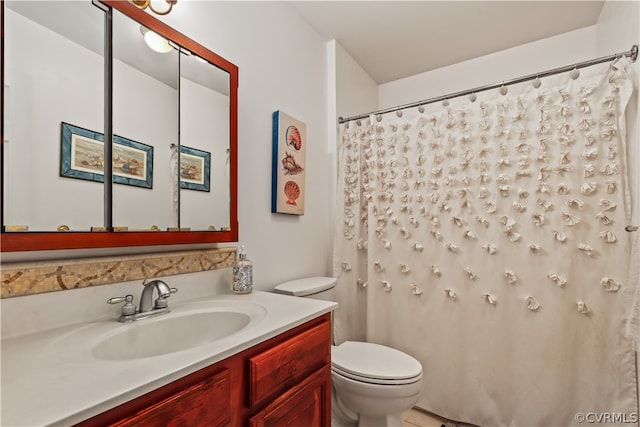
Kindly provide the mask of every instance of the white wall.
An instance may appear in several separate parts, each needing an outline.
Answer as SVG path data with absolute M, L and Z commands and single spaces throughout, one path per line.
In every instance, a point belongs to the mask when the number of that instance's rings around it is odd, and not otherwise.
M 631 45 L 640 43 L 639 23 L 640 19 L 640 3 L 638 0 L 628 1 L 616 1 L 608 0 L 605 3 L 597 22 L 597 32 L 596 47 L 598 56 L 603 56 L 618 52 L 627 51 L 633 46 Z
M 379 108 L 386 108 L 401 105 L 500 82 L 595 58 L 596 27 L 592 26 L 544 39 L 498 52 L 384 84 L 379 86 Z
M 333 42 L 335 46 L 336 70 L 336 108 L 338 116 L 346 117 L 358 115 L 378 109 L 378 86 L 375 82 L 357 62 L 337 43 Z

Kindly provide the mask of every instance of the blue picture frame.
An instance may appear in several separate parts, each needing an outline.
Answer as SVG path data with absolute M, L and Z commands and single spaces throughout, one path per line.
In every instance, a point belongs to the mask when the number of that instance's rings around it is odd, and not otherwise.
M 180 166 L 179 170 L 180 182 L 180 188 L 206 192 L 210 192 L 211 158 L 211 153 L 209 152 L 181 145 L 180 146 Z
M 60 176 L 97 182 L 104 182 L 104 134 L 67 123 L 61 122 L 61 147 Z M 114 183 L 135 186 L 149 189 L 153 189 L 153 147 L 118 135 L 113 135 L 112 156 L 113 165 L 112 170 Z

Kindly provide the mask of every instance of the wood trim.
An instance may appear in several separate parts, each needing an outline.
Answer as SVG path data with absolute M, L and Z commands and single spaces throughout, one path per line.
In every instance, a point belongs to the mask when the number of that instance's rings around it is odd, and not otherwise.
M 199 232 L 94 232 L 3 232 L 1 236 L 1 252 L 48 250 L 105 248 L 112 247 L 146 246 L 188 244 L 217 243 L 234 242 L 238 240 L 237 226 L 233 231 Z

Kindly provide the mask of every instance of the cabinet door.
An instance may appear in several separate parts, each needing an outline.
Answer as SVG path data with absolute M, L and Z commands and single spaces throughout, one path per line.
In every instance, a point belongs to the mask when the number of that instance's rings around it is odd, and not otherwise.
M 253 407 L 267 402 L 279 395 L 302 380 L 321 367 L 330 363 L 331 322 L 324 322 L 267 350 L 249 358 L 249 405 Z
M 261 411 L 249 419 L 249 427 L 282 427 L 287 426 L 296 427 L 300 426 L 311 427 L 329 427 L 331 423 L 331 374 L 330 365 L 326 365 L 275 400 Z
M 230 374 L 228 369 L 219 374 L 193 385 L 114 424 L 111 426 L 124 427 L 142 426 L 149 427 L 190 426 L 204 425 L 209 426 L 229 426 L 231 405 L 230 398 Z

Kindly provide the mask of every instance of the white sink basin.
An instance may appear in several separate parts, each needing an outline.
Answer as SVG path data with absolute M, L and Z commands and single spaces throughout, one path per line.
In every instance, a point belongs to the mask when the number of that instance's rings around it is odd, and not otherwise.
M 247 302 L 206 300 L 180 303 L 171 308 L 171 312 L 126 323 L 120 323 L 114 318 L 82 325 L 62 335 L 51 343 L 52 349 L 65 353 L 67 358 L 76 358 L 80 360 L 88 356 L 94 359 L 109 360 L 133 360 L 166 355 L 220 342 L 241 332 L 259 324 L 266 317 L 267 311 L 263 305 Z M 215 353 L 215 347 L 210 350 Z M 69 354 L 69 348 L 74 350 Z
M 98 359 L 119 360 L 134 359 L 157 356 L 184 350 L 212 342 L 231 335 L 245 328 L 251 321 L 251 315 L 238 311 L 205 311 L 192 313 L 182 313 L 172 316 L 171 313 L 154 318 L 139 320 L 127 325 L 125 329 L 100 341 L 92 350 L 92 354 Z

